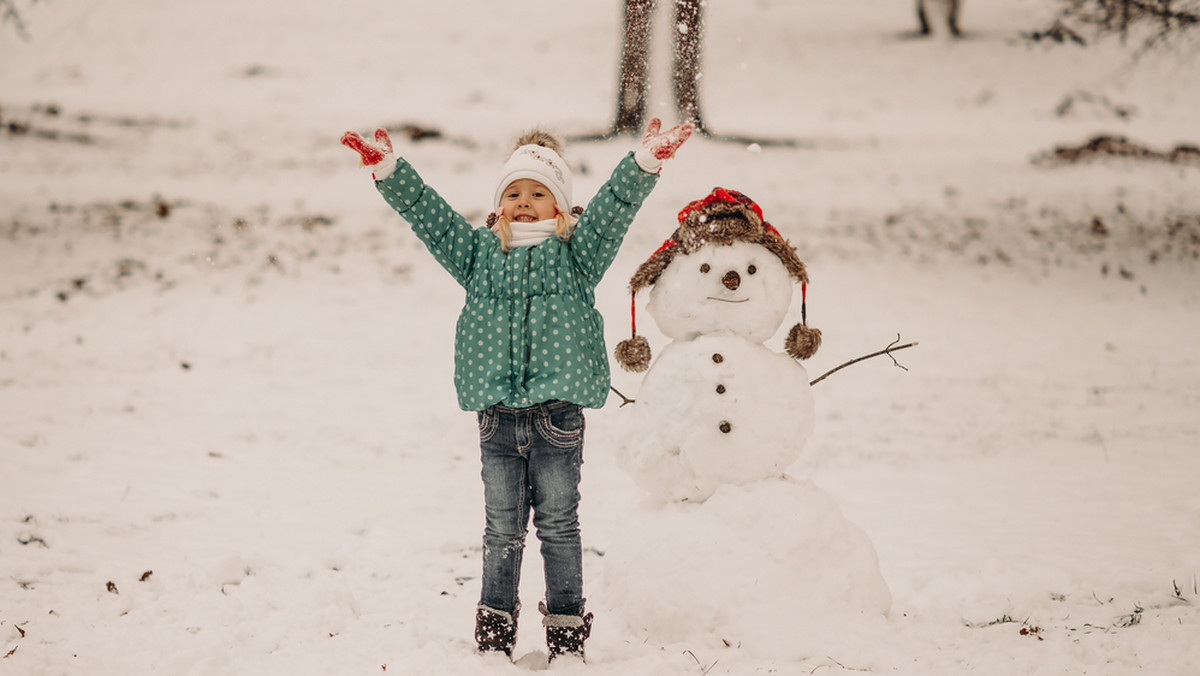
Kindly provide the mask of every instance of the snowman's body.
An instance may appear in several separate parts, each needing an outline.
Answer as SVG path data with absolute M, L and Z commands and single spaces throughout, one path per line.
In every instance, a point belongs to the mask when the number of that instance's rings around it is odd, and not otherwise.
M 714 333 L 668 344 L 647 375 L 637 395 L 634 439 L 626 445 L 625 468 L 644 490 L 669 501 L 703 501 L 723 484 L 741 485 L 771 477 L 780 477 L 798 458 L 812 430 L 813 401 L 806 369 L 788 356 L 731 333 Z
M 857 526 L 846 521 L 830 496 L 810 481 L 784 475 L 800 457 L 813 428 L 813 401 L 807 370 L 789 356 L 763 345 L 781 326 L 792 297 L 792 277 L 774 253 L 756 244 L 736 240 L 729 244 L 707 244 L 673 258 L 654 283 L 648 308 L 660 330 L 673 340 L 650 367 L 634 405 L 635 415 L 618 459 L 623 467 L 654 499 L 636 507 L 628 528 L 612 543 L 606 560 L 612 601 L 630 615 L 630 627 L 662 642 L 733 640 L 771 655 L 796 654 L 823 649 L 857 619 L 879 620 L 891 605 L 871 542 Z

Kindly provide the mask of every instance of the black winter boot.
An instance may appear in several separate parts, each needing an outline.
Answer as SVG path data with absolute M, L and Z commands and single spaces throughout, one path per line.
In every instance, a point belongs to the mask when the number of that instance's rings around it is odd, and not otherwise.
M 563 655 L 572 655 L 584 660 L 584 641 L 589 638 L 593 615 L 580 609 L 580 615 L 560 615 L 550 614 L 544 602 L 539 602 L 539 611 L 544 615 L 543 624 L 546 629 L 546 636 L 550 662 Z
M 482 654 L 490 652 L 502 652 L 511 658 L 517 635 L 517 622 L 520 608 L 519 603 L 511 614 L 479 604 L 477 608 L 475 636 L 477 643 L 477 651 Z

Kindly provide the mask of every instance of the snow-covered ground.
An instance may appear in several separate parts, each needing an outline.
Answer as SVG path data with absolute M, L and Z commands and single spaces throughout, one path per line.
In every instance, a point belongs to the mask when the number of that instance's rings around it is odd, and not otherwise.
M 323 3 L 64 0 L 22 4 L 30 40 L 0 24 L 0 674 L 471 674 L 543 669 L 545 650 L 532 608 L 541 591 L 540 561 L 531 545 L 522 586 L 527 608 L 514 666 L 471 654 L 483 513 L 473 416 L 457 410 L 451 381 L 453 328 L 462 294 L 376 194 L 339 134 L 409 124 L 441 130 L 445 137 L 397 144 L 429 182 L 469 216 L 481 222 L 499 165 L 517 132 L 538 122 L 568 134 L 606 127 L 612 113 L 620 3 L 560 3 L 553 0 Z M 1200 141 L 1196 51 L 1154 54 L 1134 64 L 1115 42 L 1085 49 L 1026 44 L 1017 33 L 1047 26 L 1052 6 L 1035 0 L 972 0 L 964 4 L 965 41 L 903 39 L 916 23 L 908 1 L 709 2 L 703 87 L 707 121 L 715 131 L 797 139 L 798 148 L 755 148 L 694 138 L 669 165 L 597 294 L 610 346 L 628 335 L 628 277 L 672 230 L 677 209 L 719 184 L 751 195 L 810 266 L 809 318 L 826 343 L 807 366 L 814 375 L 901 338 L 919 347 L 858 364 L 815 386 L 817 419 L 805 470 L 873 540 L 894 603 L 887 621 L 792 662 L 755 654 L 732 635 L 665 644 L 643 634 L 605 594 L 605 554 L 641 493 L 611 454 L 630 417 L 615 398 L 590 416 L 582 509 L 589 605 L 597 617 L 586 666 L 563 664 L 561 671 L 598 674 L 898 673 L 903 674 L 1193 674 L 1200 671 L 1200 285 L 1200 166 L 1114 159 L 1064 167 L 1032 163 L 1038 153 L 1110 132 L 1161 150 Z M 571 145 L 578 196 L 589 196 L 634 140 Z M 617 372 L 615 387 L 636 397 L 639 377 Z M 679 553 L 681 566 L 705 566 L 704 549 Z M 647 317 L 638 327 L 657 347 L 666 344 Z M 654 110 L 673 119 L 660 86 Z

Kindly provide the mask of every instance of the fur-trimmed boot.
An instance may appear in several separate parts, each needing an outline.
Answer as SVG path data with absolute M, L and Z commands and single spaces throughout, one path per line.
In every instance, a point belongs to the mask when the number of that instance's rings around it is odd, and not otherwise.
M 546 629 L 546 636 L 550 662 L 563 655 L 569 655 L 584 659 L 584 641 L 589 638 L 593 615 L 580 608 L 580 615 L 560 615 L 550 614 L 544 602 L 539 602 L 539 611 L 544 615 L 543 624 Z
M 497 610 L 481 604 L 477 606 L 475 637 L 477 644 L 477 652 L 484 654 L 492 652 L 502 652 L 511 658 L 517 635 L 517 624 L 520 608 L 519 603 L 512 613 Z

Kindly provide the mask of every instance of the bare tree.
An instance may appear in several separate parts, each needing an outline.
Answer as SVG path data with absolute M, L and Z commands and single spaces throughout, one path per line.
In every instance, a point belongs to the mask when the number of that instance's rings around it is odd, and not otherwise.
M 649 56 L 655 0 L 624 0 L 623 38 L 619 67 L 616 117 L 609 134 L 614 136 L 623 134 L 636 135 L 643 128 L 646 112 L 646 99 L 649 86 Z
M 606 138 L 624 134 L 635 135 L 641 132 L 646 122 L 647 98 L 650 86 L 650 60 L 654 18 L 657 0 L 623 0 L 623 35 L 618 76 L 617 108 L 612 128 L 594 138 Z M 673 39 L 672 80 L 676 112 L 681 122 L 692 121 L 700 134 L 709 135 L 703 123 L 699 101 L 699 85 L 702 31 L 702 12 L 700 0 L 672 0 L 675 11 Z
M 658 0 L 623 0 L 623 36 L 619 65 L 615 116 L 611 128 L 601 133 L 572 137 L 572 140 L 602 140 L 625 134 L 636 135 L 644 129 L 650 80 L 649 72 L 654 19 Z M 702 114 L 700 83 L 702 72 L 703 0 L 671 0 L 673 5 L 671 78 L 675 110 L 680 122 L 692 121 L 698 133 L 706 137 L 742 143 L 757 143 L 761 145 L 797 145 L 792 139 L 766 139 L 714 134 L 707 125 Z
M 1071 41 L 1083 45 L 1091 38 L 1100 39 L 1117 34 L 1123 42 L 1132 37 L 1142 37 L 1138 53 L 1164 46 L 1176 39 L 1193 36 L 1200 25 L 1200 0 L 1059 0 L 1062 6 L 1061 14 L 1048 29 L 1025 34 L 1026 38 L 1033 40 Z
M 713 136 L 705 124 L 700 109 L 699 83 L 701 76 L 701 48 L 703 36 L 702 3 L 698 0 L 675 0 L 675 20 L 673 26 L 673 50 L 674 64 L 672 82 L 676 112 L 680 119 L 692 121 L 696 126 L 698 132 L 705 136 Z
M 23 39 L 28 39 L 29 35 L 25 27 L 25 24 L 19 9 L 16 4 L 16 0 L 0 0 L 0 21 L 6 24 L 11 23 L 19 36 Z M 36 4 L 37 0 L 30 0 L 29 5 Z
M 962 33 L 958 25 L 958 16 L 960 0 L 941 0 L 934 2 L 927 0 L 917 0 L 916 9 L 919 26 L 918 31 L 918 36 L 927 36 L 932 34 L 931 25 L 927 4 L 940 13 L 936 18 L 944 21 L 948 30 L 953 37 L 961 37 Z

